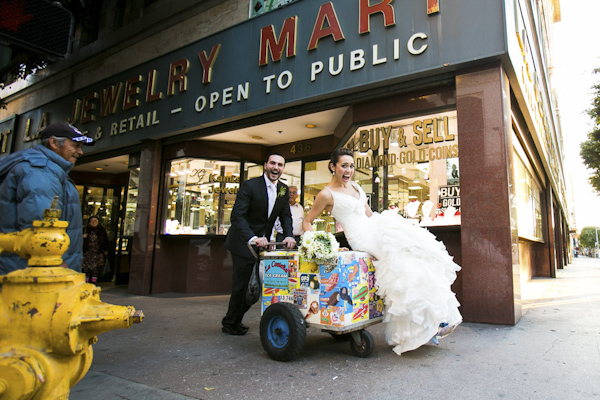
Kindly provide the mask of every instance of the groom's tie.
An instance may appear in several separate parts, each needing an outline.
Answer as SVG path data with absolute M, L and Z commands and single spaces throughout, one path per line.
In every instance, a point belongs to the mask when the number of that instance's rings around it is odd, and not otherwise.
M 268 185 L 267 190 L 268 188 L 268 216 L 269 218 L 271 214 L 275 203 L 276 197 L 276 190 L 275 185 Z

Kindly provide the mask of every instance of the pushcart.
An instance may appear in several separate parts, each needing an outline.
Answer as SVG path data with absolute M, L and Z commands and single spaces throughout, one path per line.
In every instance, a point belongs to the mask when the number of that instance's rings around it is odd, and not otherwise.
M 376 294 L 374 269 L 371 256 L 366 252 L 340 251 L 336 259 L 327 265 L 317 265 L 303 259 L 297 250 L 281 250 L 265 251 L 258 254 L 251 248 L 252 253 L 258 260 L 262 284 L 260 333 L 261 343 L 268 355 L 274 360 L 287 361 L 296 358 L 301 352 L 305 343 L 307 326 L 321 327 L 321 331 L 328 333 L 337 340 L 348 340 L 353 355 L 364 358 L 368 357 L 374 350 L 374 338 L 365 328 L 382 321 L 383 317 L 383 300 Z

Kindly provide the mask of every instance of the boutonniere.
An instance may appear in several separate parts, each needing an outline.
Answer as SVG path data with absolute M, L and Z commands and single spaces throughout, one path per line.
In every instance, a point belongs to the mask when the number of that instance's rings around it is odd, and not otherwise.
M 280 189 L 278 194 L 277 197 L 278 198 L 285 195 L 286 193 L 286 187 L 282 186 Z

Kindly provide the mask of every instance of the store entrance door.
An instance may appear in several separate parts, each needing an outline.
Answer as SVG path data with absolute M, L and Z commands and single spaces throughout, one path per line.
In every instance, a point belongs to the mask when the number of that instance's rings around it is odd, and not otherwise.
M 100 224 L 107 231 L 109 245 L 108 256 L 108 267 L 101 272 L 99 279 L 102 282 L 114 281 L 115 273 L 119 268 L 121 242 L 120 238 L 121 226 L 123 215 L 121 204 L 125 188 L 121 186 L 104 187 L 100 186 L 85 185 L 83 186 L 76 186 L 80 194 L 82 208 L 84 232 L 89 220 L 93 216 L 98 217 Z

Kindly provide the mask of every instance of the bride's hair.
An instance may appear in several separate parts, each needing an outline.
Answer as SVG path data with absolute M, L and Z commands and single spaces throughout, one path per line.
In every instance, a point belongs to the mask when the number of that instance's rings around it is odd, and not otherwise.
M 342 148 L 337 149 L 332 152 L 330 158 L 330 162 L 328 166 L 329 170 L 333 173 L 335 169 L 332 169 L 332 165 L 335 166 L 338 162 L 341 156 L 345 156 L 346 155 L 351 157 L 355 157 L 353 151 L 347 148 Z

